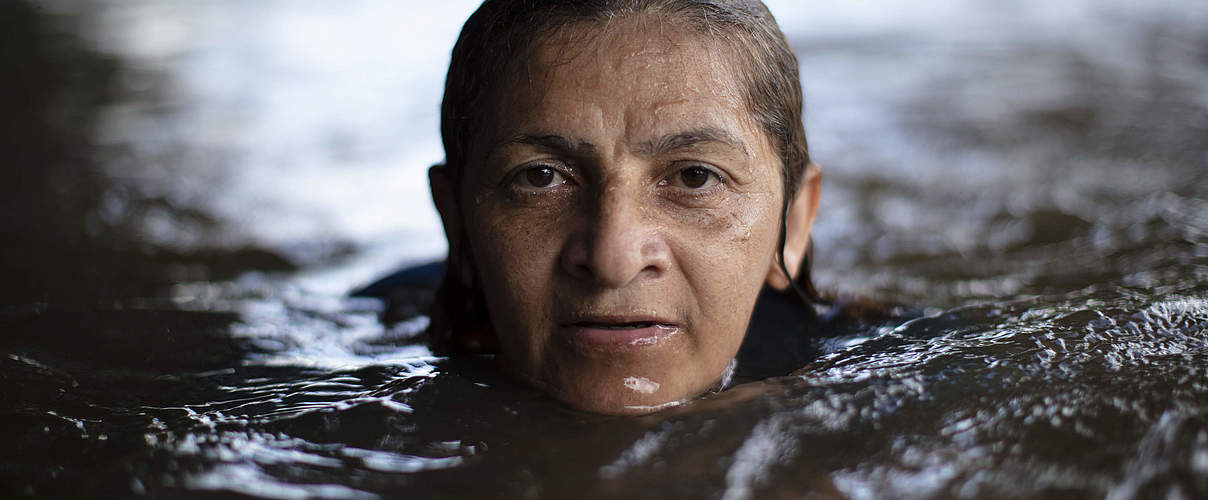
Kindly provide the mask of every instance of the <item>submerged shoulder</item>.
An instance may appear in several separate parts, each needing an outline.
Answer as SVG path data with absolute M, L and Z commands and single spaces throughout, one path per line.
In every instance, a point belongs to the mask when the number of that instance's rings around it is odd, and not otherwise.
M 737 365 L 734 375 L 734 382 L 738 383 L 788 375 L 819 357 L 835 350 L 834 346 L 846 344 L 845 340 L 871 336 L 887 325 L 899 324 L 920 315 L 917 308 L 879 302 L 870 299 L 845 296 L 831 296 L 821 305 L 807 304 L 794 295 L 765 287 L 755 306 L 747 333 L 737 355 Z

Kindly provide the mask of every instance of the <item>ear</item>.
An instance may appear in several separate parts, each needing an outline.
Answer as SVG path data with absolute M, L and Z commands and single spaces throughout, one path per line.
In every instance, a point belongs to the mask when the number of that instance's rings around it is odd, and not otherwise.
M 430 188 L 434 203 L 441 218 L 449 248 L 446 263 L 446 279 L 455 279 L 465 286 L 472 287 L 474 274 L 469 252 L 463 246 L 469 243 L 461 241 L 464 233 L 457 187 L 453 181 L 449 167 L 444 164 L 436 164 L 429 169 Z
M 431 167 L 428 172 L 429 177 L 431 194 L 442 223 L 449 245 L 450 255 L 452 255 L 456 247 L 460 244 L 459 240 L 461 233 L 461 219 L 456 189 L 449 174 L 449 167 L 443 164 L 438 164 Z
M 788 208 L 785 223 L 785 245 L 783 251 L 785 265 L 791 276 L 786 276 L 780 268 L 778 259 L 773 259 L 767 277 L 767 284 L 778 290 L 786 290 L 790 285 L 790 280 L 797 276 L 810 239 L 810 235 L 817 210 L 820 192 L 821 168 L 811 162 L 807 165 L 795 198 Z

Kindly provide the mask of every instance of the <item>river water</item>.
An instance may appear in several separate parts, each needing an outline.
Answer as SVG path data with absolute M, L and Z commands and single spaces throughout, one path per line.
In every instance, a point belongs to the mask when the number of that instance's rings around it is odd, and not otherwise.
M 441 160 L 436 113 L 448 49 L 474 2 L 451 1 L 429 8 L 394 2 L 30 2 L 11 0 L 0 6 L 0 126 L 3 283 L 0 287 L 0 495 L 52 498 L 463 498 L 474 495 L 491 498 L 1202 498 L 1208 495 L 1208 3 L 1100 1 L 770 3 L 801 58 L 812 154 L 826 172 L 816 238 L 816 274 L 822 290 L 910 306 L 921 313 L 813 340 L 819 357 L 791 375 L 748 383 L 665 412 L 638 418 L 607 418 L 576 413 L 498 375 L 486 359 L 441 359 L 410 340 L 427 324 L 422 315 L 383 325 L 380 302 L 349 298 L 346 292 L 394 269 L 440 257 L 443 238 L 426 192 L 425 167 Z

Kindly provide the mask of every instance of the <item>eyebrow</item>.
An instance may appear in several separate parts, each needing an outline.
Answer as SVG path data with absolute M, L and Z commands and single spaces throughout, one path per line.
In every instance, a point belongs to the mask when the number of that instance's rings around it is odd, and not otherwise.
M 518 134 L 504 141 L 491 150 L 490 156 L 494 154 L 504 147 L 517 144 L 533 145 L 561 153 L 565 153 L 583 156 L 595 153 L 597 149 L 595 145 L 584 141 L 577 142 L 565 137 L 553 134 L 540 135 Z
M 657 156 L 680 150 L 687 149 L 706 143 L 718 143 L 740 151 L 745 156 L 751 156 L 744 142 L 733 134 L 723 129 L 714 127 L 704 127 L 665 135 L 655 141 L 645 142 L 638 145 L 637 152 L 645 156 Z M 594 154 L 598 149 L 595 145 L 585 141 L 575 141 L 569 138 L 554 134 L 535 135 L 531 134 L 517 134 L 495 146 L 488 155 L 493 155 L 501 149 L 515 144 L 533 145 L 561 153 L 583 156 Z
M 704 127 L 666 135 L 661 137 L 656 141 L 639 144 L 638 152 L 650 156 L 657 156 L 671 152 L 691 148 L 704 143 L 718 143 L 740 151 L 746 156 L 751 156 L 744 142 L 733 134 L 723 129 L 714 127 Z

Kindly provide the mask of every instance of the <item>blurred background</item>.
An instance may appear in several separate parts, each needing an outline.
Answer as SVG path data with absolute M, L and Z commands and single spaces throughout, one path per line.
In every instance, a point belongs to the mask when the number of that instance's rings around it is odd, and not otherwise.
M 477 4 L 471 0 L 430 3 L 370 1 L 7 1 L 1 6 L 0 171 L 4 274 L 3 299 L 18 302 L 155 295 L 172 283 L 229 279 L 247 270 L 291 272 L 313 290 L 337 293 L 393 267 L 441 257 L 444 240 L 427 191 L 426 168 L 444 157 L 438 137 L 438 106 L 449 52 L 462 22 Z M 1035 272 L 1056 243 L 1081 238 L 1078 249 L 1112 240 L 1150 203 L 1175 203 L 1202 222 L 1208 127 L 1208 8 L 1202 2 L 1046 1 L 991 2 L 968 0 L 913 2 L 768 2 L 799 54 L 807 97 L 807 127 L 814 159 L 825 168 L 824 194 L 817 232 L 818 272 L 825 287 L 901 300 L 951 304 L 953 295 L 996 297 L 1044 288 Z M 1103 277 L 1100 268 L 1059 286 L 1074 286 Z
M 229 278 L 247 270 L 284 271 L 332 264 L 381 249 L 390 264 L 436 256 L 442 251 L 441 234 L 427 193 L 425 168 L 441 159 L 437 112 L 447 54 L 473 2 L 446 2 L 437 7 L 388 2 L 91 2 L 7 2 L 3 6 L 3 88 L 3 226 L 7 244 L 5 296 L 14 300 L 156 293 L 166 283 Z

